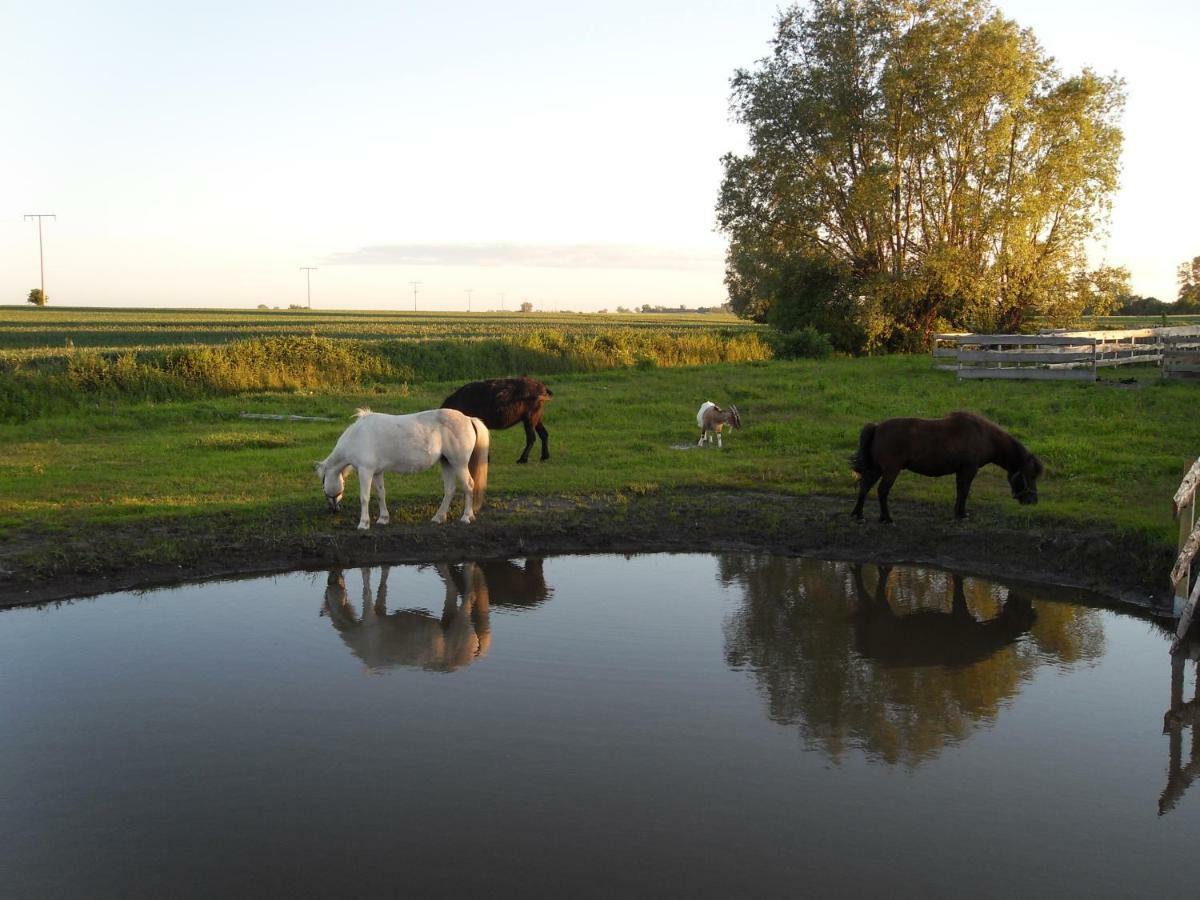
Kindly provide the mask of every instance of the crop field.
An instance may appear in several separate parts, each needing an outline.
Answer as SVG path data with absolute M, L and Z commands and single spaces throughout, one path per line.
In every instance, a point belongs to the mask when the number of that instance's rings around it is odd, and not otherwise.
M 0 306 L 0 351 L 24 350 L 53 353 L 68 346 L 106 351 L 138 350 L 226 343 L 250 338 L 304 336 L 373 341 L 470 340 L 519 336 L 544 331 L 586 336 L 611 329 L 676 334 L 722 331 L 737 334 L 758 331 L 761 327 L 726 314 L 643 314 L 443 313 L 305 310 L 228 310 L 72 308 Z
M 636 366 L 642 369 L 770 359 L 763 328 L 725 315 L 417 314 L 358 312 L 27 309 L 0 307 L 0 421 L 26 421 L 51 412 L 65 412 L 88 403 L 183 400 L 265 390 L 327 390 L 401 388 L 421 382 L 483 377 L 481 373 L 551 375 Z

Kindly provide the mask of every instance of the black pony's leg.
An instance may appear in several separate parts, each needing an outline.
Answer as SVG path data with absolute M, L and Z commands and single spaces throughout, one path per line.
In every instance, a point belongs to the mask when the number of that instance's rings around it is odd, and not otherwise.
M 887 472 L 883 474 L 878 490 L 878 495 L 880 507 L 880 523 L 891 523 L 892 521 L 888 507 L 888 495 L 893 484 L 898 476 L 899 472 Z
M 882 473 L 880 469 L 872 469 L 861 474 L 857 501 L 852 513 L 852 517 L 861 520 L 863 517 L 863 509 L 866 497 L 871 489 L 879 479 Z
M 517 461 L 520 465 L 528 462 L 529 453 L 535 441 L 535 435 L 534 428 L 526 418 L 522 423 L 524 427 L 526 439 L 526 445 L 521 455 Z
M 978 471 L 977 467 L 972 466 L 958 470 L 956 474 L 956 488 L 955 518 L 960 519 L 966 518 L 966 503 L 973 480 Z
M 545 461 L 549 459 L 550 455 L 548 447 L 548 431 L 539 419 L 536 427 L 536 431 L 540 439 L 542 450 L 540 460 Z

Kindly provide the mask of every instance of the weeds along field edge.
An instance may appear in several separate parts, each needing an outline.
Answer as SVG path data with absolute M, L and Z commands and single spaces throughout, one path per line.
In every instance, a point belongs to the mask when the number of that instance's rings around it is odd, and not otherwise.
M 216 345 L 189 345 L 156 349 L 107 351 L 70 347 L 33 354 L 0 350 L 0 422 L 20 422 L 51 413 L 69 412 L 87 402 L 188 400 L 260 391 L 303 390 L 321 391 L 521 374 L 544 376 L 628 367 L 665 368 L 720 362 L 743 362 L 770 359 L 772 350 L 756 330 L 711 328 L 700 330 L 609 328 L 574 331 L 547 328 L 490 336 L 370 341 L 314 335 L 252 337 Z

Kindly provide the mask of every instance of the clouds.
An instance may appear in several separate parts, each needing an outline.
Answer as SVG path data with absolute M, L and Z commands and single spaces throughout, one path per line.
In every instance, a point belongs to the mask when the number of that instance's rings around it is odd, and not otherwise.
M 565 269 L 611 269 L 702 270 L 718 267 L 723 263 L 722 255 L 713 251 L 630 244 L 539 244 L 494 242 L 472 243 L 449 242 L 445 243 L 412 243 L 366 246 L 353 251 L 335 253 L 326 258 L 325 265 L 391 265 L 424 266 L 489 267 L 512 266 Z

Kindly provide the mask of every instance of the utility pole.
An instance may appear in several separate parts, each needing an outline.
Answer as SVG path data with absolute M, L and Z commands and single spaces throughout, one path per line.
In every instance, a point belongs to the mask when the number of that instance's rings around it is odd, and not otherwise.
M 310 310 L 311 308 L 311 272 L 317 270 L 317 267 L 300 267 L 300 270 L 306 272 L 307 297 L 307 305 Z
M 38 219 L 39 251 L 40 280 L 43 303 L 49 302 L 45 289 L 44 260 L 42 230 L 42 220 L 45 218 L 57 219 L 55 214 L 26 214 L 23 218 L 27 221 L 33 219 Z
M 424 282 L 418 281 L 411 281 L 408 283 L 412 286 L 413 294 L 413 312 L 417 311 L 417 287 Z
M 505 299 L 506 295 L 502 292 L 500 296 L 501 302 L 501 311 L 505 311 Z
M 473 291 L 475 289 L 466 289 L 465 292 L 467 295 L 468 312 L 472 311 L 471 310 L 471 302 Z

